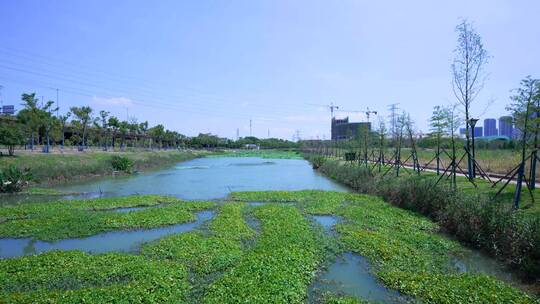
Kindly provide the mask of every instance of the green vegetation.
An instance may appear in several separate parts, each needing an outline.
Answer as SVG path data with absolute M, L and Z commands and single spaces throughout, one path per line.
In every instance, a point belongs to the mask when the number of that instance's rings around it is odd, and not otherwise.
M 295 151 L 279 150 L 228 150 L 217 154 L 213 154 L 209 156 L 214 157 L 257 157 L 271 159 L 301 159 L 303 158 L 301 154 Z
M 242 257 L 237 264 L 209 287 L 209 291 L 203 302 L 208 303 L 234 303 L 240 299 L 247 303 L 303 303 L 307 295 L 307 289 L 322 258 L 322 251 L 313 232 L 310 228 L 310 224 L 296 207 L 287 205 L 266 205 L 255 208 L 254 215 L 261 222 L 262 232 L 252 250 Z
M 307 190 L 303 191 L 262 191 L 232 193 L 229 201 L 217 203 L 189 202 L 158 196 L 139 196 L 0 206 L 0 236 L 24 236 L 47 240 L 88 235 L 110 230 L 156 227 L 193 220 L 193 211 L 214 207 L 217 216 L 197 230 L 171 235 L 142 246 L 139 254 L 113 253 L 92 255 L 76 251 L 57 251 L 25 257 L 0 260 L 0 298 L 9 303 L 123 302 L 136 303 L 169 302 L 178 303 L 306 303 L 309 287 L 336 253 L 351 251 L 364 256 L 371 262 L 374 274 L 386 285 L 424 303 L 463 303 L 474 302 L 497 303 L 540 303 L 537 299 L 491 276 L 469 273 L 458 273 L 452 265 L 452 259 L 468 251 L 457 242 L 439 234 L 439 225 L 420 215 L 388 204 L 378 198 L 369 195 L 326 191 Z M 352 304 L 368 302 L 347 295 L 325 292 L 312 299 L 318 303 Z M 310 214 L 333 214 L 342 219 L 334 229 L 336 233 L 326 234 L 321 227 L 310 220 Z M 155 207 L 126 213 L 110 212 L 119 207 L 151 206 Z M 269 202 L 263 205 L 251 206 L 245 202 Z
M 489 192 L 481 194 L 464 191 L 455 191 L 445 182 L 435 185 L 436 180 L 430 175 L 425 176 L 407 175 L 398 178 L 389 176 L 385 177 L 378 176 L 362 166 L 342 164 L 336 161 L 328 160 L 320 169 L 324 174 L 361 192 L 381 196 L 388 202 L 400 207 L 422 213 L 437 221 L 444 229 L 468 244 L 485 250 L 511 266 L 519 269 L 527 276 L 532 279 L 537 279 L 540 272 L 540 219 L 537 208 L 514 210 L 507 201 L 494 201 Z M 460 183 L 465 183 L 465 179 L 459 179 Z
M 10 158 L 4 158 L 0 163 L 0 170 L 4 169 L 12 165 L 22 168 L 31 168 L 32 177 L 34 182 L 46 182 L 63 181 L 69 179 L 101 175 L 111 174 L 114 169 L 112 165 L 113 153 L 99 152 L 90 152 L 78 154 L 22 154 L 18 156 Z M 202 152 L 155 151 L 153 152 L 123 152 L 120 157 L 129 159 L 133 164 L 134 170 L 141 170 L 175 163 L 195 158 L 206 154 Z
M 96 303 L 111 302 L 134 303 L 180 303 L 186 301 L 186 294 L 189 288 L 185 267 L 181 264 L 168 261 L 152 261 L 140 256 L 116 253 L 96 255 L 91 255 L 75 251 L 64 252 L 56 251 L 44 254 L 16 259 L 0 260 L 0 297 L 4 303 Z
M 219 207 L 219 213 L 212 221 L 209 226 L 209 235 L 198 231 L 169 236 L 147 245 L 143 247 L 142 253 L 150 258 L 177 261 L 187 265 L 194 272 L 201 275 L 224 270 L 235 264 L 243 254 L 241 241 L 249 239 L 254 237 L 254 232 L 244 221 L 242 208 L 246 205 L 243 203 L 228 203 Z
M 0 193 L 12 193 L 19 192 L 32 180 L 32 176 L 29 169 L 20 169 L 18 166 L 10 165 L 4 169 L 0 168 Z
M 319 197 L 326 199 L 333 197 L 342 202 L 335 214 L 346 219 L 336 227 L 343 245 L 343 250 L 351 250 L 368 258 L 375 267 L 375 274 L 388 286 L 427 303 L 460 303 L 469 302 L 500 303 L 531 303 L 538 300 L 495 278 L 481 274 L 459 273 L 453 268 L 450 260 L 452 256 L 458 256 L 466 250 L 458 243 L 439 234 L 439 226 L 428 219 L 412 212 L 394 207 L 375 197 L 364 195 L 316 191 L 303 191 L 293 192 L 276 191 L 266 192 L 233 193 L 233 198 L 260 201 L 288 202 L 293 201 L 303 204 Z M 327 303 L 357 303 L 352 298 L 326 294 L 323 298 Z
M 215 203 L 195 202 L 184 202 L 177 199 L 157 196 L 135 196 L 129 197 L 74 201 L 60 201 L 48 203 L 41 203 L 3 206 L 0 210 L 0 237 L 29 237 L 48 241 L 62 239 L 88 236 L 102 232 L 123 229 L 151 228 L 187 222 L 196 220 L 193 212 L 212 207 Z M 108 211 L 116 208 L 142 206 L 151 206 L 164 203 L 162 207 L 145 209 L 138 212 L 121 213 Z
M 132 172 L 133 165 L 133 161 L 128 158 L 124 156 L 122 156 L 116 155 L 112 157 L 111 162 L 112 167 L 114 170 L 121 171 L 128 173 Z

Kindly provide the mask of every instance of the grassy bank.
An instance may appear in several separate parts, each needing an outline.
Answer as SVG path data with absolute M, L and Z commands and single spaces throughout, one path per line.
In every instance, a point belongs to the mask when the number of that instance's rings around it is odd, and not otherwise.
M 0 157 L 0 169 L 5 168 L 12 164 L 20 168 L 30 168 L 35 183 L 42 183 L 61 182 L 66 180 L 105 175 L 109 175 L 113 173 L 112 160 L 113 156 L 120 155 L 128 158 L 133 162 L 134 170 L 141 170 L 163 166 L 186 160 L 192 159 L 207 154 L 203 152 L 158 151 L 143 151 L 139 152 L 95 152 L 64 154 L 23 154 L 12 157 Z
M 398 178 L 393 176 L 382 177 L 361 166 L 345 164 L 327 159 L 319 168 L 322 173 L 361 192 L 381 196 L 388 202 L 399 207 L 424 214 L 439 223 L 444 230 L 471 246 L 482 249 L 512 267 L 519 270 L 527 279 L 540 281 L 540 218 L 537 213 L 538 208 L 532 208 L 514 211 L 511 204 L 504 200 L 493 200 L 490 192 L 454 191 L 445 183 L 435 184 L 436 179 L 431 176 L 404 175 Z
M 461 273 L 452 265 L 452 258 L 465 254 L 468 250 L 455 241 L 439 234 L 439 225 L 420 215 L 388 204 L 376 197 L 360 194 L 320 191 L 233 192 L 228 201 L 216 203 L 188 202 L 157 196 L 141 196 L 73 201 L 64 201 L 14 206 L 0 206 L 0 227 L 18 223 L 2 236 L 24 236 L 39 239 L 54 239 L 93 234 L 104 231 L 85 224 L 104 217 L 100 223 L 122 223 L 106 229 L 123 230 L 138 227 L 155 227 L 193 220 L 193 212 L 212 207 L 217 215 L 197 230 L 171 235 L 143 245 L 139 253 L 88 254 L 77 251 L 56 251 L 30 256 L 0 260 L 0 298 L 7 303 L 77 303 L 81 302 L 176 303 L 306 303 L 310 286 L 332 261 L 335 256 L 345 252 L 353 252 L 366 257 L 372 266 L 373 274 L 383 283 L 415 300 L 427 303 L 539 303 L 538 299 L 494 277 L 478 273 Z M 327 292 L 310 298 L 316 303 L 366 303 L 366 300 L 334 292 Z M 327 233 L 310 218 L 314 214 L 336 215 L 341 219 L 332 233 Z M 118 207 L 152 206 L 145 209 L 124 213 L 110 212 Z M 56 221 L 57 216 L 70 213 L 69 220 Z M 75 233 L 63 233 L 78 225 L 82 227 Z M 251 201 L 268 203 L 250 206 Z

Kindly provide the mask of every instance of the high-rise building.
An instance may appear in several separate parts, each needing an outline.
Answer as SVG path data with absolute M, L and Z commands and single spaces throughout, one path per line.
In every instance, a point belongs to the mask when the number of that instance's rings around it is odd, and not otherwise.
M 8 115 L 13 115 L 15 113 L 15 109 L 13 105 L 3 105 L 1 111 L 2 109 L 1 113 Z
M 502 136 L 507 136 L 508 138 L 512 138 L 514 133 L 513 130 L 512 117 L 510 116 L 503 116 L 499 118 L 499 135 Z
M 475 127 L 474 130 L 474 137 L 482 137 L 483 135 L 483 127 Z M 459 130 L 459 134 L 465 137 L 466 135 L 466 128 L 460 128 Z
M 483 135 L 483 127 L 474 127 L 474 137 L 482 137 Z
M 496 124 L 496 119 L 492 118 L 488 118 L 484 119 L 484 136 L 497 136 L 498 134 Z
M 367 129 L 368 132 L 371 131 L 371 124 L 368 122 L 359 122 L 353 123 L 349 122 L 349 118 L 347 117 L 343 119 L 332 118 L 331 129 L 331 140 L 344 140 L 353 139 L 358 137 L 362 129 Z

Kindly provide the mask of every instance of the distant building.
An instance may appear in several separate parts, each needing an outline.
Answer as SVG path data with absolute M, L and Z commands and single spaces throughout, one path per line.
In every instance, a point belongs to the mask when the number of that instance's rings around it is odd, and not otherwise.
M 517 128 L 513 128 L 512 133 L 512 134 L 511 138 L 515 140 L 518 140 L 522 138 L 522 132 L 521 130 Z
M 499 133 L 498 135 L 502 136 L 506 136 L 510 138 L 513 138 L 513 134 L 514 134 L 513 130 L 512 117 L 510 116 L 503 116 L 499 118 Z
M 475 127 L 474 130 L 474 137 L 482 137 L 483 135 L 483 127 Z
M 474 137 L 482 137 L 483 135 L 483 127 L 475 127 L 474 130 Z M 466 128 L 460 128 L 459 130 L 459 134 L 465 137 L 466 135 Z
M 485 137 L 490 136 L 496 136 L 498 135 L 498 131 L 496 125 L 496 119 L 492 118 L 486 118 L 488 119 L 484 119 L 484 132 L 483 136 Z
M 14 105 L 4 105 L 1 110 L 3 111 L 0 113 L 7 115 L 14 115 L 15 111 Z
M 331 140 L 340 140 L 357 138 L 362 128 L 367 128 L 368 131 L 371 131 L 371 124 L 368 122 L 359 122 L 353 123 L 349 122 L 349 118 L 347 117 L 343 119 L 332 118 L 331 127 Z

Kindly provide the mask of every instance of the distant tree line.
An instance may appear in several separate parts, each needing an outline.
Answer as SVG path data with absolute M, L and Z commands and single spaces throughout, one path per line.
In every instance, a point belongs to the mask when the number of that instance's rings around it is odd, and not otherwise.
M 254 144 L 262 148 L 294 148 L 297 144 L 293 142 L 274 138 L 266 139 L 259 139 L 255 137 L 241 138 L 235 141 L 209 134 L 200 134 L 194 137 L 189 137 L 178 132 L 167 129 L 161 124 L 150 127 L 147 121 L 139 122 L 134 118 L 127 120 L 121 120 L 106 111 L 97 112 L 89 106 L 73 107 L 66 114 L 58 115 L 58 109 L 54 107 L 54 101 L 42 103 L 37 99 L 35 93 L 28 94 L 24 93 L 21 97 L 23 108 L 14 116 L 0 116 L 0 145 L 7 147 L 9 155 L 13 155 L 16 147 L 34 150 L 36 146 L 41 146 L 44 152 L 48 152 L 54 146 L 62 148 L 66 146 L 77 147 L 81 152 L 90 146 L 99 147 L 105 151 L 117 149 L 123 150 L 128 147 L 154 149 L 205 148 L 241 148 L 248 144 Z

